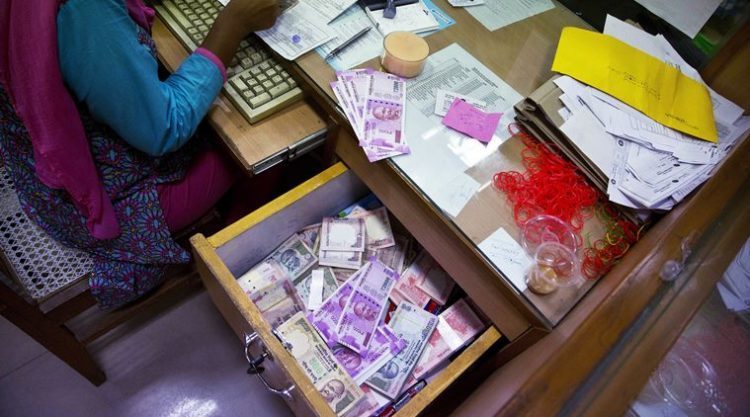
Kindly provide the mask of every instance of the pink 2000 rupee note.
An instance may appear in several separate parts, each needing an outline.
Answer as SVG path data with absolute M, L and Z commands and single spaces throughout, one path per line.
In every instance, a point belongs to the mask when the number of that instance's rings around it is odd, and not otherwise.
M 452 354 L 464 346 L 481 332 L 485 326 L 462 298 L 438 316 L 438 323 L 436 329 L 431 336 L 426 347 L 413 371 L 413 378 L 418 379 L 422 378 Z
M 365 103 L 363 118 L 364 122 L 363 129 L 364 139 L 359 145 L 366 146 L 374 146 L 384 150 L 406 153 L 410 152 L 404 135 L 405 125 L 405 81 L 398 77 L 381 73 L 374 73 L 370 80 L 367 99 Z
M 361 354 L 368 348 L 375 330 L 382 320 L 388 305 L 388 296 L 393 286 L 398 279 L 398 274 L 377 260 L 372 258 L 367 268 L 363 267 L 361 275 L 345 308 L 337 328 L 337 332 L 340 343 Z
M 324 301 L 320 308 L 313 313 L 308 314 L 307 318 L 316 329 L 328 346 L 332 347 L 336 345 L 338 341 L 336 330 L 338 323 L 355 287 L 360 275 L 359 271 L 354 274 L 335 291 L 328 299 Z
M 376 329 L 373 339 L 369 348 L 360 354 L 342 345 L 339 345 L 333 348 L 334 355 L 344 367 L 348 374 L 360 385 L 387 362 L 404 349 L 407 343 L 406 340 L 399 338 L 387 325 L 383 324 Z

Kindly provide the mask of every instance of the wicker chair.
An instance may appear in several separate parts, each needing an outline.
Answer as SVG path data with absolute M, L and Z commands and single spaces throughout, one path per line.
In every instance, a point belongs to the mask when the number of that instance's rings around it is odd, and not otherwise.
M 89 291 L 87 277 L 92 265 L 91 258 L 84 252 L 64 247 L 52 239 L 29 219 L 21 208 L 11 179 L 0 163 L 0 265 L 0 314 L 26 333 L 96 386 L 101 385 L 106 379 L 105 374 L 97 364 L 88 350 L 87 345 L 125 321 L 144 312 L 164 308 L 200 288 L 200 281 L 192 265 L 176 267 L 169 271 L 167 281 L 149 296 L 131 306 L 109 313 L 104 313 L 95 308 L 96 303 Z M 188 236 L 199 230 L 218 228 L 216 212 L 212 212 L 187 230 L 181 232 L 179 236 Z

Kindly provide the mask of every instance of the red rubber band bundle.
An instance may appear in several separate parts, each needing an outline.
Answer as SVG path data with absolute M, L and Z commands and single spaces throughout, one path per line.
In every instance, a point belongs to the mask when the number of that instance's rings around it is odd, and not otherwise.
M 517 171 L 501 172 L 494 175 L 494 185 L 505 194 L 512 205 L 516 224 L 522 227 L 528 219 L 541 214 L 554 216 L 570 225 L 577 234 L 582 230 L 585 218 L 591 214 L 586 209 L 593 207 L 599 199 L 599 193 L 579 173 L 575 165 L 555 153 L 523 131 L 510 131 L 522 139 L 525 147 L 521 153 L 523 165 L 527 169 L 523 174 Z
M 591 279 L 595 279 L 609 271 L 616 262 L 623 257 L 629 248 L 639 239 L 641 230 L 632 222 L 624 218 L 609 204 L 602 204 L 596 212 L 599 218 L 605 223 L 607 232 L 603 238 L 596 241 L 588 248 L 584 249 L 583 254 L 583 261 L 581 265 L 582 271 L 587 278 Z
M 606 202 L 602 193 L 589 184 L 572 163 L 548 148 L 524 131 L 512 125 L 510 130 L 513 135 L 520 137 L 525 147 L 521 152 L 522 162 L 526 170 L 523 174 L 516 171 L 500 172 L 494 175 L 494 185 L 505 193 L 513 208 L 514 220 L 521 229 L 527 221 L 537 215 L 544 214 L 554 216 L 570 225 L 576 235 L 578 242 L 582 242 L 580 234 L 586 218 L 590 217 L 595 206 L 599 209 L 595 211 L 607 226 L 605 236 L 583 251 L 582 273 L 589 279 L 595 279 L 607 272 L 627 251 L 638 239 L 639 230 L 633 223 L 623 217 L 610 203 Z

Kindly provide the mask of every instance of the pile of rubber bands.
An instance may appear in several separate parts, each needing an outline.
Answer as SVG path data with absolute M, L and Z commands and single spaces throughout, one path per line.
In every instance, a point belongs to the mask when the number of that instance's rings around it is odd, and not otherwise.
M 597 241 L 583 251 L 582 271 L 587 278 L 595 279 L 607 272 L 638 238 L 638 227 L 625 218 L 604 198 L 603 194 L 587 182 L 575 165 L 551 150 L 516 125 L 511 125 L 510 130 L 512 135 L 520 137 L 525 147 L 521 152 L 522 162 L 525 170 L 524 174 L 516 171 L 500 172 L 494 175 L 494 186 L 504 192 L 512 206 L 515 222 L 521 228 L 526 221 L 538 215 L 545 214 L 556 217 L 570 225 L 577 237 L 579 246 L 582 244 L 581 233 L 585 220 L 595 213 L 602 218 L 606 226 L 605 237 Z

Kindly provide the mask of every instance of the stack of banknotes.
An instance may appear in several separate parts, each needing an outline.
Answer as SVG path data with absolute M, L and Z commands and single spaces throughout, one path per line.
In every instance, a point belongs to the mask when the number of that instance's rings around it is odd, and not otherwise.
M 393 233 L 387 210 L 370 196 L 339 213 L 325 218 L 318 224 L 307 226 L 290 237 L 262 261 L 241 277 L 238 282 L 332 408 L 340 416 L 389 415 L 402 406 L 448 363 L 450 357 L 478 335 L 486 327 L 466 301 L 454 294 L 455 283 L 436 262 L 409 237 Z
M 344 111 L 356 135 L 360 145 L 371 162 L 403 154 L 408 154 L 410 150 L 406 142 L 404 133 L 405 121 L 405 81 L 397 76 L 368 69 L 355 69 L 337 72 L 337 81 L 331 82 L 331 87 L 341 107 Z

